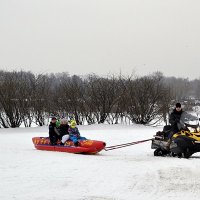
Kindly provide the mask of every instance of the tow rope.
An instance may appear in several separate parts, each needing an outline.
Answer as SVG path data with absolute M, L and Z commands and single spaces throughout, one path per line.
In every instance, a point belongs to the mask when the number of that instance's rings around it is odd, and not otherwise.
M 150 139 L 142 140 L 129 143 L 119 144 L 120 145 L 109 146 L 104 148 L 105 151 L 108 151 L 121 148 L 129 146 L 138 144 L 143 143 L 149 141 L 153 140 L 151 139 L 153 138 Z

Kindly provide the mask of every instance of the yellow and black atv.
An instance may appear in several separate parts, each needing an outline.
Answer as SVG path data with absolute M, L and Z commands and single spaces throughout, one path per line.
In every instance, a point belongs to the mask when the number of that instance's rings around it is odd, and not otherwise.
M 152 144 L 151 149 L 155 149 L 154 154 L 154 156 L 162 156 L 169 155 L 180 157 L 188 158 L 193 154 L 197 152 L 200 152 L 200 137 L 199 124 L 195 125 L 190 125 L 185 123 L 185 129 L 182 130 L 177 133 L 174 134 L 169 145 L 169 140 L 168 136 L 171 128 L 169 125 L 165 126 L 162 132 L 161 131 L 157 132 L 153 139 L 152 140 Z M 189 130 L 193 128 L 193 131 Z

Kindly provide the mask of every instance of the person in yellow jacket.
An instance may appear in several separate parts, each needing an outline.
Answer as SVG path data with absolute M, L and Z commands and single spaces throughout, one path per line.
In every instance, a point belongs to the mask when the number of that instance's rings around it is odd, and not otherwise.
M 76 121 L 75 120 L 71 120 L 68 132 L 69 132 L 69 138 L 72 142 L 73 140 L 74 145 L 77 146 L 79 145 L 79 141 L 83 140 L 87 140 L 86 138 L 81 136 L 79 131 L 77 127 Z

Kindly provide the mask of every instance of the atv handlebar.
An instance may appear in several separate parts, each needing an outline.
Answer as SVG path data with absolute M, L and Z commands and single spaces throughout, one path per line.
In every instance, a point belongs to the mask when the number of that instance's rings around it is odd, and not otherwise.
M 199 127 L 199 122 L 197 125 L 193 125 L 185 123 L 184 123 L 186 127 L 190 127 L 196 129 Z

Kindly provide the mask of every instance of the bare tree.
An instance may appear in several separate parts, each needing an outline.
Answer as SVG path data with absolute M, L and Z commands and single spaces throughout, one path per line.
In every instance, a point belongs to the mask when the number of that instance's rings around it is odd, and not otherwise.
M 49 99 L 51 95 L 51 89 L 50 91 L 51 82 L 50 78 L 46 75 L 40 74 L 36 76 L 35 75 L 35 79 L 32 85 L 32 92 L 30 98 L 32 109 L 33 114 L 34 112 L 35 123 L 40 126 L 44 125 L 45 123 L 45 119 L 47 118 L 49 111 L 50 103 L 51 99 Z
M 161 117 L 162 103 L 163 99 L 168 95 L 166 88 L 163 85 L 161 79 L 162 81 L 162 76 L 161 76 L 157 74 L 152 74 L 154 75 L 144 76 L 146 77 L 137 78 L 134 80 L 128 80 L 127 85 L 127 92 L 128 106 L 127 110 L 133 122 L 141 124 L 146 124 L 158 117 Z
M 0 83 L 1 81 L 0 90 L 1 113 L 0 116 L 0 122 L 3 127 L 11 127 L 13 128 L 21 126 L 22 120 L 20 112 L 20 88 L 21 90 L 20 78 L 19 73 L 15 72 L 10 72 L 12 73 L 6 72 L 1 72 Z
M 167 77 L 169 78 L 165 78 L 164 83 L 165 81 L 165 85 L 166 85 L 170 88 L 171 94 L 173 99 L 177 101 L 180 101 L 184 99 L 187 99 L 189 95 L 192 88 L 191 87 L 190 83 L 188 79 L 179 78 L 171 77 Z
M 80 117 L 81 115 L 80 111 L 83 103 L 84 85 L 84 84 L 81 78 L 77 76 L 73 75 L 75 76 L 63 78 L 60 84 L 59 90 L 60 106 L 67 112 L 71 114 L 69 114 L 70 116 L 68 117 L 74 117 L 77 123 L 78 124 L 82 124 L 82 121 Z
M 87 90 L 87 98 L 86 103 L 88 107 L 92 108 L 95 116 L 96 116 L 98 124 L 99 123 L 104 123 L 107 117 L 119 100 L 120 96 L 119 86 L 118 81 L 114 76 L 106 78 L 101 78 L 95 75 L 91 75 L 88 77 Z

